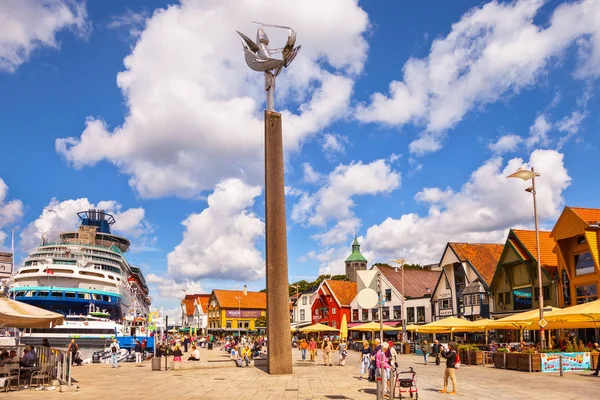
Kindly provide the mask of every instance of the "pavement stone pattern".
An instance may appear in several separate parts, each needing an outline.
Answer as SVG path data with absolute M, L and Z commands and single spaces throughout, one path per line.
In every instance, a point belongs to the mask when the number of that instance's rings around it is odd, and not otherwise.
M 79 381 L 79 390 L 75 393 L 64 393 L 29 390 L 22 390 L 18 392 L 0 393 L 0 397 L 23 400 L 37 399 L 73 398 L 90 400 L 147 399 L 200 399 L 205 400 L 238 399 L 280 400 L 291 399 L 321 399 L 325 400 L 342 399 L 375 399 L 375 384 L 359 378 L 359 354 L 351 350 L 345 366 L 324 366 L 321 357 L 314 363 L 300 361 L 300 352 L 293 348 L 294 375 L 271 376 L 257 367 L 182 370 L 152 371 L 148 360 L 142 368 L 136 368 L 133 363 L 122 363 L 118 369 L 112 369 L 107 364 L 95 364 L 75 367 L 73 376 Z M 463 366 L 457 372 L 458 394 L 454 396 L 437 393 L 442 386 L 444 366 L 424 365 L 422 357 L 411 355 L 400 355 L 399 360 L 401 371 L 413 366 L 416 371 L 419 399 L 492 399 L 496 400 L 567 399 L 600 399 L 600 378 L 592 377 L 587 373 L 566 373 L 561 377 L 554 373 L 533 373 L 497 369 L 493 367 Z M 223 351 L 201 349 L 202 360 L 226 359 L 227 355 Z

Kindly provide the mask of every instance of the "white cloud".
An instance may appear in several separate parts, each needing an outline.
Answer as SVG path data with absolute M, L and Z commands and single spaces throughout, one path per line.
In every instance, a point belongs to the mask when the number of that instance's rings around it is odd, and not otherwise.
M 193 280 L 185 280 L 181 282 L 176 282 L 175 280 L 151 273 L 146 276 L 146 280 L 149 285 L 157 290 L 152 290 L 153 293 L 157 293 L 161 299 L 176 299 L 180 300 L 187 294 L 197 294 L 206 292 L 201 283 Z
M 115 15 L 111 17 L 111 21 L 107 24 L 107 28 L 112 29 L 123 29 L 127 30 L 130 37 L 136 38 L 140 36 L 142 32 L 145 25 L 146 20 L 148 16 L 146 12 L 135 12 L 129 9 L 127 9 L 123 14 Z
M 420 192 L 415 195 L 415 199 L 420 202 L 428 203 L 433 204 L 443 203 L 450 199 L 454 194 L 453 190 L 449 187 L 444 190 L 434 187 L 432 188 L 425 188 Z
M 336 224 L 329 232 L 315 236 L 324 245 L 341 242 L 358 228 L 360 221 L 352 211 L 354 204 L 353 197 L 359 195 L 371 195 L 381 193 L 388 193 L 400 186 L 401 174 L 393 169 L 385 160 L 381 159 L 367 164 L 360 162 L 338 166 L 329 174 L 323 187 L 313 194 L 304 193 L 298 202 L 292 207 L 291 219 L 296 222 L 314 226 L 326 227 L 329 221 L 335 220 Z
M 8 235 L 2 229 L 14 223 L 23 216 L 23 204 L 20 200 L 16 199 L 8 201 L 7 200 L 9 189 L 4 180 L 0 177 L 0 249 Z
M 345 149 L 345 146 L 348 141 L 348 137 L 338 134 L 332 134 L 328 133 L 323 135 L 322 145 L 322 149 L 326 152 L 333 153 L 343 153 Z
M 552 129 L 552 125 L 545 114 L 540 114 L 542 115 L 537 116 L 533 124 L 530 128 L 529 137 L 525 141 L 527 147 L 531 148 L 535 146 L 540 146 L 547 147 L 550 141 L 548 136 L 548 132 Z
M 85 3 L 73 0 L 3 0 L 0 4 L 0 71 L 14 72 L 22 63 L 26 62 L 37 48 L 44 47 L 58 48 L 59 44 L 56 39 L 56 34 L 60 31 L 69 28 L 80 34 L 86 34 L 88 27 L 86 20 Z
M 539 26 L 533 22 L 544 4 L 544 0 L 522 0 L 511 2 L 491 2 L 467 12 L 453 27 L 447 36 L 433 41 L 429 55 L 423 59 L 410 58 L 403 66 L 403 81 L 391 81 L 388 94 L 375 93 L 368 105 L 359 107 L 357 111 L 358 120 L 369 122 L 377 122 L 399 126 L 410 123 L 427 128 L 409 147 L 414 154 L 422 154 L 439 150 L 447 129 L 454 127 L 471 110 L 496 101 L 505 95 L 513 94 L 536 83 L 539 78 L 567 48 L 574 44 L 580 47 L 580 65 L 577 78 L 596 76 L 600 71 L 600 2 L 592 0 L 561 4 L 552 13 L 548 22 L 541 20 Z
M 219 183 L 212 194 L 208 196 L 208 207 L 198 214 L 192 214 L 182 223 L 185 228 L 183 239 L 168 256 L 168 274 L 180 281 L 184 279 L 195 280 L 208 277 L 217 279 L 250 280 L 261 278 L 265 272 L 265 262 L 260 251 L 255 247 L 257 242 L 264 234 L 265 225 L 250 209 L 261 192 L 260 187 L 247 185 L 241 180 L 232 178 Z
M 336 120 L 347 115 L 355 77 L 362 69 L 366 58 L 367 44 L 363 37 L 368 25 L 368 15 L 352 0 L 305 0 L 300 8 L 295 2 L 211 0 L 189 0 L 155 12 L 146 22 L 146 26 L 130 55 L 125 58 L 125 71 L 118 73 L 117 82 L 124 95 L 128 111 L 122 126 L 109 127 L 99 119 L 89 118 L 81 136 L 56 139 L 56 150 L 75 168 L 90 166 L 104 159 L 112 163 L 130 176 L 130 183 L 143 197 L 159 197 L 168 195 L 193 196 L 214 186 L 224 178 L 237 177 L 255 185 L 262 182 L 263 160 L 263 135 L 262 106 L 264 99 L 262 75 L 252 71 L 246 66 L 236 29 L 252 36 L 257 27 L 250 20 L 280 21 L 295 28 L 302 50 L 290 68 L 277 78 L 276 108 L 282 110 L 285 151 L 290 152 L 298 149 L 306 138 L 319 132 Z M 285 31 L 266 29 L 274 47 L 280 47 L 285 39 Z M 286 107 L 300 112 L 293 115 Z
M 574 136 L 579 132 L 582 123 L 587 116 L 587 112 L 583 111 L 578 111 L 576 110 L 556 123 L 556 126 L 559 131 L 565 133 L 564 137 L 559 138 L 557 146 L 559 149 Z
M 314 170 L 312 166 L 307 162 L 302 164 L 303 172 L 303 180 L 308 183 L 314 183 L 318 182 L 322 178 L 321 174 Z
M 430 263 L 438 262 L 444 247 L 448 241 L 491 242 L 502 243 L 505 239 L 506 230 L 512 227 L 533 225 L 533 214 L 531 194 L 524 191 L 528 184 L 518 179 L 506 179 L 505 177 L 525 164 L 521 158 L 513 158 L 505 164 L 499 156 L 487 161 L 472 174 L 468 182 L 455 192 L 433 188 L 424 189 L 417 197 L 433 200 L 427 215 L 421 216 L 415 213 L 404 214 L 397 218 L 389 217 L 381 223 L 370 227 L 367 232 L 363 248 L 375 253 L 378 260 L 388 260 L 394 257 L 402 256 L 410 262 Z M 564 165 L 562 154 L 552 150 L 536 150 L 531 155 L 528 166 L 534 166 L 541 174 L 536 183 L 539 217 L 542 222 L 555 219 L 559 216 L 564 202 L 563 193 L 570 183 L 570 178 Z
M 116 222 L 111 228 L 113 232 L 129 237 L 145 241 L 147 236 L 153 232 L 153 228 L 145 219 L 145 210 L 141 208 L 131 208 L 124 210 L 121 204 L 115 201 L 101 201 L 94 205 L 86 198 L 59 201 L 53 198 L 39 216 L 26 227 L 21 234 L 21 247 L 27 252 L 39 244 L 43 234 L 46 239 L 58 238 L 58 234 L 63 231 L 76 230 L 80 221 L 76 213 L 90 209 L 102 209 L 114 216 Z M 132 247 L 136 245 L 134 240 Z
M 520 136 L 513 134 L 508 134 L 502 136 L 494 143 L 489 144 L 489 148 L 494 154 L 499 155 L 512 152 L 516 150 L 520 144 L 522 144 L 523 140 Z

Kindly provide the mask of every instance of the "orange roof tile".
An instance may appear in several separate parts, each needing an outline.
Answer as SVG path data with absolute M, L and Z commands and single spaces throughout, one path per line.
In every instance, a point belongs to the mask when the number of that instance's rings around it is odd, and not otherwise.
M 590 224 L 600 223 L 600 209 L 594 208 L 567 207 L 570 209 L 580 218 L 587 223 Z
M 239 305 L 241 309 L 266 309 L 266 293 L 262 292 L 250 292 L 249 290 L 245 296 L 242 291 L 236 290 L 213 290 L 214 293 L 221 308 L 238 308 L 238 301 L 235 297 L 241 297 L 241 302 Z
M 555 246 L 555 242 L 551 237 L 551 231 L 539 231 L 541 263 L 542 267 L 557 267 L 558 265 L 557 257 L 553 250 Z M 537 257 L 535 230 L 519 230 L 513 229 L 512 232 L 516 235 L 518 239 L 526 249 L 532 256 L 535 260 Z M 529 260 L 528 256 L 525 260 Z
M 496 267 L 502 253 L 504 246 L 503 244 L 477 243 L 452 243 L 448 243 L 453 249 L 460 260 L 464 261 L 468 260 L 470 263 L 478 272 L 488 285 L 491 283 Z
M 432 293 L 436 285 L 442 271 L 434 271 L 418 269 L 407 269 L 404 272 L 405 281 L 406 279 L 404 290 L 407 298 L 420 298 Z M 402 273 L 400 269 L 397 273 L 394 267 L 389 266 L 379 265 L 377 267 L 382 273 L 392 286 L 394 286 L 398 292 L 402 294 Z M 427 289 L 431 290 L 428 293 Z
M 335 297 L 340 302 L 340 306 L 349 306 L 353 300 L 357 293 L 357 286 L 356 282 L 341 281 L 335 280 L 326 280 L 325 282 Z
M 194 300 L 187 299 L 183 299 L 181 302 L 182 305 L 185 305 L 185 312 L 187 316 L 192 316 L 194 313 Z

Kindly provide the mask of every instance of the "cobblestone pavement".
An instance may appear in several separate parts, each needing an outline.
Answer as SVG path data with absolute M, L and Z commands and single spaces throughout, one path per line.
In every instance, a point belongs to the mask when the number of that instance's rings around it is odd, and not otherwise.
M 261 399 L 375 399 L 375 384 L 358 379 L 359 372 L 358 353 L 350 352 L 346 366 L 323 366 L 320 358 L 317 363 L 301 362 L 298 350 L 294 350 L 294 374 L 287 376 L 270 376 L 256 367 L 205 369 L 170 371 L 152 371 L 148 361 L 143 368 L 137 368 L 132 364 L 123 364 L 117 369 L 112 369 L 107 365 L 88 365 L 74 368 L 74 376 L 79 382 L 79 391 L 75 393 L 64 393 L 23 390 L 0 395 L 9 399 L 81 398 L 86 400 L 115 399 Z M 417 373 L 419 399 L 523 399 L 600 399 L 600 378 L 591 377 L 588 373 L 566 373 L 563 378 L 556 374 L 523 372 L 502 370 L 491 367 L 464 366 L 457 372 L 458 394 L 454 396 L 437 393 L 442 384 L 443 366 L 423 365 L 421 356 L 400 356 L 400 365 L 403 370 L 412 365 Z M 216 350 L 212 351 L 202 350 L 202 359 L 226 359 L 225 353 Z

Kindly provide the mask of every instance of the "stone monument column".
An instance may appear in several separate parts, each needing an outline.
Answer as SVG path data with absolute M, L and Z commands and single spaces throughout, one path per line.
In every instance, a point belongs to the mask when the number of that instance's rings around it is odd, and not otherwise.
M 267 302 L 268 374 L 292 374 L 292 362 L 289 313 L 288 271 L 284 177 L 284 167 L 281 114 L 273 111 L 265 110 L 265 208 L 266 230 L 266 272 Z

